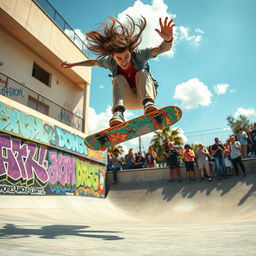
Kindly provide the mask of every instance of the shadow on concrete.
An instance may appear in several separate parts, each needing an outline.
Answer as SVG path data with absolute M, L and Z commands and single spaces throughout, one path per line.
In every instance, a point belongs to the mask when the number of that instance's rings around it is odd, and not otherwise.
M 5 224 L 0 230 L 0 238 L 5 239 L 16 239 L 29 237 L 34 236 L 44 239 L 56 239 L 63 236 L 72 236 L 90 238 L 95 238 L 105 240 L 120 240 L 125 238 L 115 235 L 111 235 L 114 233 L 118 233 L 120 232 L 112 231 L 89 230 L 85 230 L 91 227 L 89 226 L 66 225 L 55 225 L 43 226 L 40 228 L 34 229 L 36 228 L 24 228 L 11 224 Z
M 226 179 L 218 180 L 214 177 L 212 182 L 205 181 L 201 182 L 199 178 L 195 181 L 188 182 L 185 178 L 182 182 L 173 181 L 175 182 L 169 183 L 167 180 L 149 181 L 129 183 L 119 183 L 111 186 L 111 191 L 128 191 L 130 190 L 145 191 L 145 194 L 153 193 L 161 188 L 162 191 L 161 193 L 164 201 L 171 201 L 177 194 L 181 194 L 183 198 L 192 198 L 198 193 L 204 192 L 206 196 L 210 196 L 213 191 L 221 191 L 220 196 L 224 196 L 234 189 L 238 184 L 247 186 L 248 190 L 243 194 L 241 190 L 241 198 L 238 205 L 242 205 L 252 194 L 256 192 L 256 173 L 249 173 L 247 177 L 238 177 L 234 176 Z

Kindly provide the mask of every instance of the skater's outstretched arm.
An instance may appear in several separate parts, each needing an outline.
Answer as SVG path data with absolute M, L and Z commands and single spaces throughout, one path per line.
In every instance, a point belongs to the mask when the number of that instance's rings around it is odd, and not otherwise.
M 154 57 L 160 54 L 170 50 L 172 45 L 173 37 L 173 28 L 175 25 L 172 19 L 169 22 L 168 17 L 166 17 L 163 23 L 161 18 L 159 18 L 160 31 L 159 29 L 155 29 L 155 30 L 160 36 L 164 41 L 157 47 L 153 48 L 151 53 Z
M 61 63 L 61 67 L 64 68 L 71 68 L 75 66 L 86 66 L 90 67 L 94 66 L 98 66 L 98 60 L 96 59 L 89 59 L 87 60 L 75 63 L 69 63 L 65 61 L 66 62 Z

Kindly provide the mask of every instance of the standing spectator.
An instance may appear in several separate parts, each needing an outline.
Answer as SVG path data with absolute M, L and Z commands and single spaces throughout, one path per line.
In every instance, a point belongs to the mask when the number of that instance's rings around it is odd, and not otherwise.
M 223 150 L 224 155 L 225 167 L 226 167 L 228 176 L 232 176 L 233 172 L 233 168 L 230 155 L 230 146 L 227 144 L 225 144 L 224 147 L 224 152 Z
M 121 157 L 119 152 L 118 149 L 116 149 L 112 152 L 114 153 L 113 162 L 113 176 L 114 182 L 112 183 L 116 184 L 117 182 L 117 172 L 121 170 L 122 168 L 122 164 L 123 158 Z
M 252 146 L 252 150 L 254 154 L 255 158 L 256 156 L 256 123 L 254 123 L 254 127 L 251 131 L 251 136 Z
M 241 147 L 242 158 L 246 158 L 247 156 L 247 145 L 248 147 L 247 142 L 248 136 L 246 132 L 243 128 L 241 128 L 239 129 L 238 138 L 239 143 L 240 141 Z
M 145 157 L 146 163 L 146 167 L 149 168 L 156 168 L 156 163 L 157 155 L 155 151 L 154 150 L 153 146 L 149 146 L 148 152 L 146 153 Z
M 134 157 L 133 150 L 134 149 L 130 148 L 127 155 L 125 157 L 126 165 L 126 169 L 134 169 L 135 158 Z
M 239 164 L 242 171 L 245 177 L 247 174 L 247 173 L 243 164 L 242 160 L 241 149 L 241 145 L 239 141 L 236 141 L 235 137 L 236 136 L 232 135 L 230 137 L 230 154 L 232 163 L 236 172 L 236 175 L 239 176 L 238 164 Z
M 186 170 L 186 175 L 189 179 L 189 181 L 193 180 L 192 181 L 196 180 L 195 177 L 195 171 L 194 166 L 195 154 L 193 150 L 190 146 L 191 145 L 186 144 L 184 147 L 183 158 L 185 164 Z
M 247 150 L 248 154 L 247 152 L 247 157 L 250 158 L 252 157 L 253 153 L 253 143 L 251 135 L 251 129 L 247 128 L 249 129 L 246 129 L 246 132 L 248 136 L 247 141 L 247 145 L 248 145 Z
M 209 155 L 209 151 L 202 145 L 204 144 L 199 144 L 199 146 L 196 152 L 196 154 L 199 170 L 200 168 L 201 180 L 202 182 L 204 179 L 204 170 L 206 171 L 207 175 L 209 181 L 212 181 L 211 174 L 210 176 L 209 161 L 208 159 Z
M 168 181 L 172 182 L 173 180 L 173 175 L 174 171 L 175 171 L 177 178 L 178 176 L 178 181 L 180 181 L 182 180 L 180 171 L 179 167 L 179 157 L 178 159 L 179 153 L 174 146 L 173 143 L 169 143 L 166 149 L 164 154 L 167 162 L 168 167 L 169 165 L 170 176 L 170 180 Z
M 215 159 L 216 166 L 216 170 L 218 178 L 219 180 L 222 177 L 226 178 L 227 177 L 227 173 L 225 165 L 223 153 L 224 149 L 224 147 L 221 143 L 218 138 L 215 138 L 215 145 L 214 143 L 211 147 L 211 151 Z
M 211 147 L 210 145 L 208 148 L 209 156 L 208 154 L 209 165 L 211 176 L 215 176 L 216 174 L 216 163 L 215 159 L 212 154 Z
M 135 168 L 143 168 L 145 164 L 145 158 L 143 157 L 141 152 L 138 152 L 138 153 L 135 159 Z
M 107 171 L 113 171 L 113 158 L 111 153 L 109 152 L 107 152 Z

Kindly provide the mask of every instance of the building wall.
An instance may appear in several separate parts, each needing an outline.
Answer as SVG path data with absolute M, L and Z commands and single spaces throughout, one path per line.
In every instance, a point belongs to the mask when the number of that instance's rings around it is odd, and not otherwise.
M 0 0 L 0 6 L 4 12 L 10 16 L 18 24 L 24 28 L 29 34 L 19 33 L 18 28 L 12 27 L 8 24 L 12 32 L 25 37 L 29 37 L 28 40 L 32 36 L 38 40 L 38 42 L 33 42 L 34 45 L 30 46 L 36 49 L 40 49 L 40 43 L 47 49 L 55 55 L 53 56 L 48 56 L 49 62 L 52 61 L 51 58 L 58 58 L 58 60 L 66 60 L 70 62 L 80 61 L 85 59 L 86 57 L 81 51 L 77 49 L 74 45 L 52 20 L 31 0 Z M 88 84 L 90 84 L 91 76 L 91 68 L 87 67 L 77 67 L 73 70 Z M 24 42 L 27 39 L 23 38 Z
M 0 194 L 10 194 L 45 195 L 54 194 L 105 197 L 106 172 L 105 168 L 106 160 L 106 154 L 99 151 L 88 150 L 83 141 L 86 135 L 25 106 L 3 96 L 0 96 Z
M 1 47 L 0 54 L 0 62 L 4 63 L 0 67 L 0 71 L 18 82 L 23 83 L 27 87 L 47 98 L 59 105 L 82 117 L 84 100 L 84 91 L 60 72 L 59 70 L 55 68 L 37 54 L 11 35 L 7 31 L 0 27 L 0 43 Z M 46 85 L 34 77 L 32 75 L 32 71 L 34 62 L 35 63 L 51 74 L 50 87 Z M 23 104 L 27 105 L 28 99 L 28 95 L 25 90 L 24 93 Z
M 0 63 L 4 63 L 0 67 L 0 71 L 31 88 L 38 93 L 77 115 L 83 119 L 83 124 L 74 117 L 74 121 L 71 116 L 66 115 L 66 123 L 74 122 L 76 128 L 80 129 L 82 126 L 86 134 L 88 131 L 88 121 L 89 101 L 91 77 L 91 67 L 74 67 L 71 69 L 63 69 L 60 66 L 63 61 L 76 62 L 89 59 L 69 38 L 65 32 L 32 0 L 0 0 Z M 51 74 L 51 87 L 48 87 L 36 79 L 31 75 L 34 62 Z M 56 118 L 56 109 L 50 107 L 50 114 Z M 21 99 L 23 104 L 27 104 L 27 98 L 26 91 L 24 91 L 25 96 Z

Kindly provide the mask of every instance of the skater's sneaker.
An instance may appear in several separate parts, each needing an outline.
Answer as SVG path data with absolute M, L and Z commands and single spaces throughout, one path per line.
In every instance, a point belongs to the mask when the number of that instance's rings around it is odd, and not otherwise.
M 113 112 L 113 116 L 110 120 L 109 123 L 110 127 L 112 127 L 120 124 L 124 122 L 125 121 L 123 113 L 125 111 L 122 109 L 117 109 L 117 110 Z
M 144 113 L 145 115 L 156 110 L 158 110 L 157 106 L 152 102 L 150 101 L 146 101 L 144 105 Z

